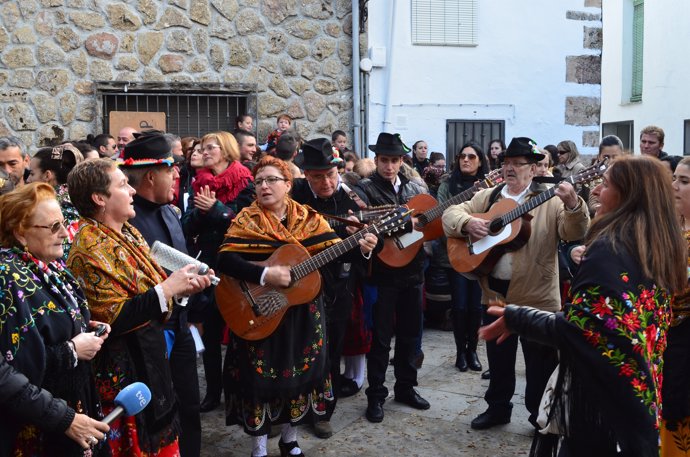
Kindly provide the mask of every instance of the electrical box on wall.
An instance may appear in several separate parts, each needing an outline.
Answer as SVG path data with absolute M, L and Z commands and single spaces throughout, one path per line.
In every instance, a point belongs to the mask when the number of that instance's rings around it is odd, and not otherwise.
M 369 57 L 371 60 L 374 67 L 386 67 L 386 62 L 387 52 L 386 47 L 380 46 L 376 46 L 378 47 L 373 47 L 369 48 Z

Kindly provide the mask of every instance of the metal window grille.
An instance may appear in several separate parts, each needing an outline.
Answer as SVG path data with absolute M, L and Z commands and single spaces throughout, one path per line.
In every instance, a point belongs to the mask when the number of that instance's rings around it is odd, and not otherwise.
M 470 141 L 475 141 L 480 145 L 488 158 L 490 142 L 494 139 L 501 139 L 505 141 L 505 120 L 447 120 L 447 139 L 446 162 L 449 165 L 455 163 L 455 159 L 462 145 Z
M 642 100 L 643 82 L 643 65 L 644 21 L 644 0 L 634 0 L 633 7 L 633 47 L 632 70 L 632 79 L 631 102 L 638 102 Z
M 99 100 L 100 117 L 102 121 L 102 131 L 109 133 L 109 115 L 110 111 L 151 112 L 162 112 L 166 114 L 166 131 L 182 136 L 202 136 L 208 132 L 222 130 L 234 132 L 236 117 L 240 114 L 248 114 L 256 119 L 257 107 L 256 85 L 240 85 L 226 86 L 219 84 L 136 83 L 118 82 L 107 82 L 97 84 L 97 96 Z
M 613 135 L 619 137 L 623 143 L 624 149 L 634 151 L 634 123 L 631 119 L 630 121 L 610 122 L 602 124 L 602 136 Z
M 478 34 L 477 18 L 478 14 L 478 0 L 412 0 L 412 43 L 418 45 L 476 46 Z

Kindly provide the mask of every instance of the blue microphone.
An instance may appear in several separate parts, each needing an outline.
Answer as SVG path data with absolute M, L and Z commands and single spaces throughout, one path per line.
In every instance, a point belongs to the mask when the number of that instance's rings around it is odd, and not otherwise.
M 151 393 L 148 387 L 143 382 L 134 382 L 120 391 L 114 400 L 116 406 L 101 422 L 108 424 L 123 415 L 128 416 L 132 416 L 138 414 L 147 406 L 151 399 Z

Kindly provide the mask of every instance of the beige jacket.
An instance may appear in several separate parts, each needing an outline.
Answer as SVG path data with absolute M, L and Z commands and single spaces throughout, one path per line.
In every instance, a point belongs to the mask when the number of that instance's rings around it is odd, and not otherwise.
M 509 304 L 525 305 L 548 311 L 558 311 L 560 307 L 560 298 L 558 276 L 557 244 L 559 240 L 572 241 L 583 239 L 589 224 L 589 216 L 587 206 L 580 196 L 578 207 L 572 211 L 565 210 L 563 202 L 556 196 L 529 212 L 534 217 L 531 221 L 531 235 L 526 245 L 513 253 L 512 277 L 506 298 L 489 288 L 487 278 L 479 279 L 483 294 L 482 303 L 486 304 L 491 299 L 499 298 Z M 442 216 L 444 232 L 449 237 L 457 237 L 464 236 L 462 229 L 473 213 L 483 213 L 487 211 L 488 203 L 493 189 L 486 189 L 479 192 L 470 200 L 461 204 L 449 207 Z M 545 190 L 546 186 L 532 182 L 526 201 Z M 499 193 L 498 199 L 502 198 Z

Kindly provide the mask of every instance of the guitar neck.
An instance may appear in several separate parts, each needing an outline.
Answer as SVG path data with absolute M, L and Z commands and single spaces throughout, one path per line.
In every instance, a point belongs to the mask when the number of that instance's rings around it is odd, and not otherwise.
M 358 241 L 364 237 L 367 233 L 376 233 L 379 229 L 375 226 L 371 226 L 357 232 L 349 237 L 334 245 L 321 251 L 317 254 L 291 268 L 292 276 L 295 281 L 301 279 L 309 274 L 341 256 L 358 246 Z
M 486 184 L 480 180 L 476 184 L 462 192 L 426 211 L 422 213 L 424 217 L 420 218 L 418 225 L 420 227 L 424 227 L 436 219 L 442 216 L 444 211 L 451 206 L 462 203 L 468 200 L 480 189 L 486 187 Z

